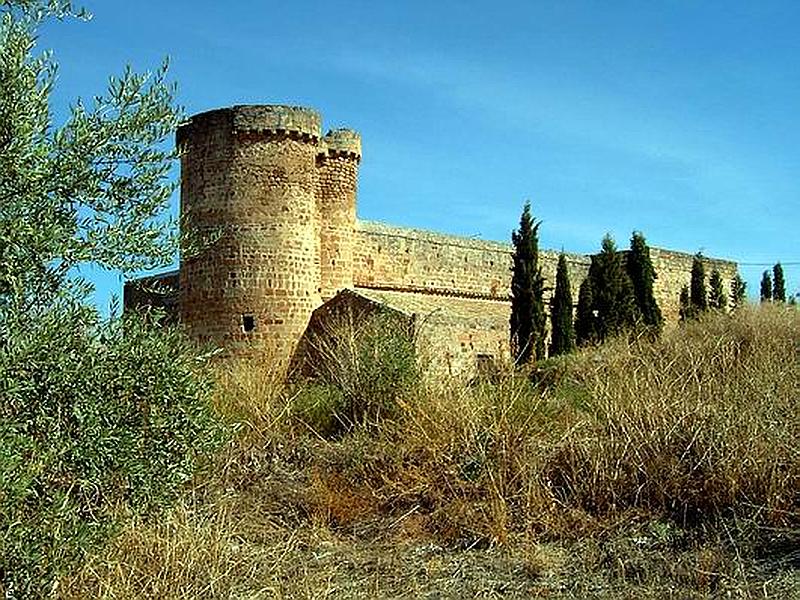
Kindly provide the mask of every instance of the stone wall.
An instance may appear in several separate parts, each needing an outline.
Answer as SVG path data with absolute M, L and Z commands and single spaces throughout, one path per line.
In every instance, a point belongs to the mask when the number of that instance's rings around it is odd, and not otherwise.
M 508 360 L 510 355 L 508 330 L 510 315 L 510 301 L 496 299 L 435 295 L 419 292 L 408 292 L 354 288 L 357 293 L 375 302 L 403 313 L 413 318 L 422 364 L 446 370 L 451 375 L 473 374 L 477 356 L 483 356 L 496 360 Z
M 147 286 L 125 286 L 125 307 L 153 303 L 178 312 L 185 327 L 198 341 L 214 343 L 233 353 L 261 351 L 270 346 L 281 360 L 288 359 L 308 325 L 312 312 L 342 289 L 356 290 L 365 297 L 379 292 L 389 305 L 416 318 L 423 344 L 455 372 L 471 366 L 479 356 L 507 357 L 512 250 L 511 245 L 356 220 L 356 199 L 361 140 L 356 132 L 341 128 L 321 137 L 321 116 L 309 108 L 283 106 L 236 106 L 195 115 L 177 130 L 176 142 L 181 155 L 181 227 L 201 250 L 182 257 L 179 276 L 164 277 L 160 283 L 180 290 L 170 296 L 151 295 Z M 693 255 L 654 248 L 650 252 L 658 277 L 653 288 L 667 323 L 677 323 L 680 291 L 689 282 Z M 590 267 L 590 256 L 567 253 L 573 300 L 577 302 L 578 290 Z M 547 302 L 553 290 L 558 253 L 546 250 L 539 253 Z M 726 294 L 736 273 L 736 263 L 706 259 L 707 277 L 715 267 L 723 276 Z
M 693 255 L 689 254 L 657 248 L 651 248 L 651 260 L 658 277 L 654 283 L 654 295 L 660 307 L 666 323 L 673 324 L 678 322 L 680 305 L 679 298 L 682 287 L 690 285 Z M 717 269 L 722 277 L 724 290 L 729 300 L 732 281 L 738 271 L 736 262 L 707 258 L 703 259 L 707 288 L 712 269 Z
M 510 301 L 435 295 L 423 293 L 376 290 L 358 287 L 339 294 L 314 312 L 295 358 L 294 371 L 307 374 L 312 370 L 308 364 L 324 360 L 325 337 L 332 335 L 351 335 L 362 327 L 369 316 L 377 312 L 396 315 L 399 323 L 408 323 L 408 330 L 415 336 L 419 362 L 430 372 L 470 377 L 475 373 L 476 362 L 479 358 L 493 362 L 509 360 L 508 326 L 510 314 Z
M 508 244 L 471 239 L 359 220 L 356 225 L 354 259 L 355 268 L 354 283 L 367 288 L 499 299 L 507 299 L 510 292 L 512 246 Z M 679 297 L 682 286 L 689 285 L 693 255 L 651 247 L 651 259 L 658 276 L 654 284 L 654 293 L 667 322 L 678 322 Z M 577 305 L 579 286 L 588 273 L 592 258 L 588 255 L 566 254 L 573 299 Z M 545 282 L 545 300 L 549 301 L 553 291 L 558 258 L 558 252 L 543 250 L 540 254 L 540 264 Z M 713 269 L 719 269 L 727 294 L 737 270 L 736 262 L 707 258 L 704 262 L 707 281 Z
M 498 299 L 509 299 L 512 259 L 512 248 L 508 244 L 473 239 L 414 229 L 397 227 L 369 221 L 358 221 L 355 234 L 354 267 L 354 285 L 371 288 L 402 290 Z M 590 260 L 587 256 L 568 254 L 568 266 L 576 300 L 578 287 L 588 270 Z M 558 259 L 558 253 L 544 251 L 539 255 L 542 271 L 548 285 L 552 288 Z
M 472 239 L 415 229 L 396 227 L 370 221 L 359 221 L 356 226 L 355 263 L 354 281 L 356 285 L 369 288 L 403 290 L 499 299 L 509 299 L 512 261 L 512 247 L 508 244 Z M 577 301 L 578 287 L 588 271 L 591 258 L 584 255 L 566 254 L 574 300 Z M 544 250 L 540 254 L 540 263 L 546 287 L 546 299 L 552 293 L 559 253 Z

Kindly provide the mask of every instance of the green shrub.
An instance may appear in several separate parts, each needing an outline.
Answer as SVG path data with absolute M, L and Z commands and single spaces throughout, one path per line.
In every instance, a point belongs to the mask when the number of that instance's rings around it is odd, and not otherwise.
M 319 382 L 305 382 L 293 397 L 292 410 L 292 415 L 318 434 L 326 438 L 333 437 L 352 426 L 350 422 L 343 422 L 340 415 L 346 413 L 346 404 L 342 390 L 338 387 L 329 383 Z
M 329 433 L 339 433 L 350 430 L 356 425 L 367 425 L 394 414 L 398 399 L 418 378 L 415 344 L 409 323 L 401 316 L 385 311 L 368 312 L 347 310 L 326 322 L 323 328 L 309 336 L 305 371 L 316 383 L 301 390 L 298 397 L 299 416 L 313 417 L 312 421 Z M 330 419 L 324 414 L 330 410 Z
M 40 597 L 50 593 L 60 574 L 77 563 L 88 548 L 101 544 L 126 513 L 146 515 L 169 503 L 182 483 L 191 477 L 200 455 L 216 445 L 220 432 L 210 411 L 208 381 L 200 371 L 205 365 L 175 330 L 151 330 L 134 316 L 102 322 L 87 304 L 88 285 L 80 278 L 80 268 L 90 264 L 127 274 L 173 264 L 180 239 L 169 215 L 170 199 L 177 183 L 169 174 L 177 154 L 165 144 L 181 120 L 165 65 L 153 73 L 136 73 L 128 67 L 120 77 L 110 78 L 106 94 L 91 94 L 91 102 L 75 101 L 59 126 L 52 117 L 57 64 L 50 53 L 38 54 L 45 23 L 70 17 L 88 17 L 68 0 L 6 0 L 0 3 L 0 134 L 3 149 L 0 158 L 0 492 L 0 595 L 6 599 Z
M 182 484 L 191 478 L 203 455 L 219 445 L 223 432 L 210 410 L 210 381 L 201 371 L 205 363 L 175 329 L 155 329 L 135 314 L 102 322 L 93 310 L 65 300 L 29 319 L 4 315 L 0 332 L 0 490 L 0 588 L 7 599 L 47 596 L 58 576 L 78 564 L 86 551 L 104 542 L 126 515 L 151 515 L 174 499 Z

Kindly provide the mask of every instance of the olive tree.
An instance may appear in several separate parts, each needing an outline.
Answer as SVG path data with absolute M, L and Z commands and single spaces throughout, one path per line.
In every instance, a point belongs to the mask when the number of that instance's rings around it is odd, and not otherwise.
M 87 102 L 77 99 L 65 121 L 55 124 L 51 102 L 56 70 L 53 54 L 39 50 L 41 26 L 49 20 L 86 17 L 67 0 L 3 0 L 0 4 L 0 449 L 0 595 L 6 598 L 35 598 L 50 595 L 58 579 L 118 528 L 122 514 L 149 513 L 168 504 L 206 456 L 221 440 L 222 431 L 210 407 L 210 384 L 202 355 L 176 330 L 160 328 L 132 315 L 102 319 L 86 299 L 89 285 L 78 277 L 76 268 L 89 263 L 126 272 L 166 265 L 174 259 L 179 240 L 166 209 L 174 187 L 169 176 L 175 153 L 164 145 L 180 119 L 165 65 L 151 73 L 136 73 L 129 69 L 110 79 L 107 91 Z
M 136 73 L 127 67 L 120 76 L 111 77 L 105 94 L 95 96 L 90 102 L 77 99 L 64 123 L 54 124 L 51 102 L 57 66 L 52 53 L 39 51 L 39 28 L 48 18 L 85 17 L 85 12 L 74 10 L 69 1 L 7 0 L 0 4 L 0 191 L 0 302 L 11 310 L 46 306 L 56 293 L 63 292 L 76 267 L 88 263 L 125 272 L 162 266 L 173 262 L 177 245 L 176 229 L 168 216 L 168 203 L 174 187 L 169 177 L 175 152 L 164 145 L 182 117 L 174 102 L 175 86 L 167 82 L 167 62 L 152 73 Z

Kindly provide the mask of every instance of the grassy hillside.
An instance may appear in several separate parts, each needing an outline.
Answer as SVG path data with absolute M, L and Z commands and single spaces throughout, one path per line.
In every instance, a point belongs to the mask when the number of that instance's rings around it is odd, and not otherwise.
M 404 375 L 395 389 L 379 386 L 380 399 L 370 396 L 371 377 L 353 378 L 344 392 L 330 385 L 277 385 L 267 364 L 232 364 L 219 370 L 218 408 L 236 429 L 230 444 L 204 476 L 188 490 L 181 504 L 160 522 L 134 524 L 60 587 L 62 598 L 507 597 L 749 597 L 800 598 L 800 311 L 767 307 L 711 317 L 666 333 L 660 341 L 618 340 L 566 359 L 549 361 L 532 374 L 501 373 L 496 380 L 466 384 Z

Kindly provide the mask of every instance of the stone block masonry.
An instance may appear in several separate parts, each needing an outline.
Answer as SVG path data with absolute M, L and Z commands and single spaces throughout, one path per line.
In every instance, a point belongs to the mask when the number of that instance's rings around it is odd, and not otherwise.
M 275 105 L 229 107 L 198 114 L 180 127 L 175 140 L 181 155 L 181 227 L 190 239 L 214 240 L 181 260 L 178 272 L 125 284 L 125 308 L 156 304 L 178 316 L 189 333 L 199 341 L 218 345 L 232 355 L 267 352 L 287 366 L 315 310 L 347 289 L 348 301 L 380 302 L 413 320 L 433 360 L 447 365 L 450 371 L 470 370 L 478 360 L 508 356 L 508 324 L 512 250 L 511 245 L 356 220 L 358 169 L 362 154 L 360 134 L 348 129 L 335 129 L 322 136 L 320 115 L 310 108 Z M 677 321 L 680 289 L 690 281 L 692 254 L 652 248 L 651 255 L 657 275 L 654 292 L 668 323 Z M 589 255 L 567 254 L 574 301 L 591 262 Z M 545 250 L 539 253 L 548 299 L 554 284 L 558 253 Z M 735 262 L 707 259 L 707 273 L 718 268 L 728 286 L 738 270 Z
M 317 181 L 318 233 L 320 241 L 321 293 L 323 299 L 328 300 L 339 290 L 353 286 L 354 225 L 356 218 L 356 197 L 359 162 L 361 158 L 361 138 L 353 131 L 340 129 L 328 133 L 323 139 L 317 158 Z
M 681 289 L 685 286 L 689 286 L 691 281 L 691 270 L 694 256 L 690 254 L 657 248 L 651 248 L 651 260 L 657 274 L 657 278 L 654 285 L 654 295 L 662 311 L 663 316 L 667 324 L 679 322 L 679 298 Z M 707 258 L 703 259 L 707 290 L 711 288 L 709 281 L 711 273 L 715 269 L 719 271 L 723 282 L 723 287 L 730 303 L 731 284 L 738 271 L 736 262 Z
M 373 222 L 358 221 L 355 232 L 354 279 L 355 285 L 368 288 L 414 291 L 501 300 L 508 300 L 510 291 L 510 278 L 512 263 L 512 247 L 508 244 L 479 240 L 414 229 L 396 227 Z M 568 254 L 567 258 L 575 299 L 581 281 L 586 276 L 590 263 L 590 256 Z M 554 285 L 558 253 L 544 251 L 540 253 L 540 263 L 545 279 L 550 285 Z
M 215 343 L 234 353 L 263 350 L 268 345 L 279 356 L 289 356 L 306 326 L 311 312 L 322 302 L 324 272 L 326 293 L 334 286 L 349 284 L 346 269 L 352 255 L 350 230 L 355 217 L 355 189 L 361 142 L 355 132 L 339 132 L 322 138 L 319 115 L 310 109 L 284 106 L 241 106 L 199 114 L 178 130 L 177 141 L 181 156 L 181 225 L 198 237 L 217 240 L 195 256 L 185 258 L 180 265 L 180 316 L 189 333 L 201 341 Z M 338 261 L 345 268 L 330 269 Z

